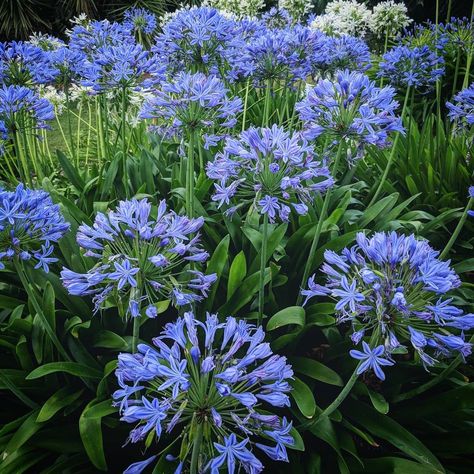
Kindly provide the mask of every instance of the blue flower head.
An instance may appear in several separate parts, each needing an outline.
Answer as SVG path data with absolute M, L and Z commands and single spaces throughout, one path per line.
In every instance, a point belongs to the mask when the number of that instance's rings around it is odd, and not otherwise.
M 13 85 L 7 86 L 3 85 L 0 89 L 0 121 L 3 121 L 5 128 L 10 132 L 17 130 L 31 130 L 47 128 L 47 122 L 55 118 L 53 105 L 46 98 L 41 98 L 32 90 L 26 87 Z
M 207 172 L 208 177 L 216 181 L 214 194 L 211 199 L 217 202 L 219 207 L 239 208 L 253 204 L 260 213 L 268 215 L 270 222 L 277 220 L 288 221 L 292 209 L 301 215 L 306 214 L 316 194 L 325 192 L 334 183 L 327 167 L 315 157 L 315 151 L 299 133 L 291 134 L 275 124 L 272 128 L 251 128 L 241 133 L 238 138 L 228 138 L 223 151 L 217 154 L 214 162 L 208 163 Z
M 223 51 L 235 40 L 236 32 L 236 24 L 233 20 L 224 16 L 217 9 L 206 7 L 194 7 L 178 10 L 164 26 L 161 34 L 157 36 L 155 45 L 152 49 L 167 65 L 168 69 L 171 74 L 183 71 L 194 72 L 198 71 L 217 75 L 223 64 Z
M 106 301 L 119 303 L 119 308 L 124 308 L 122 316 L 138 317 L 146 305 L 145 313 L 149 317 L 157 316 L 156 303 L 170 299 L 175 306 L 190 305 L 203 298 L 216 278 L 215 274 L 206 275 L 190 267 L 191 262 L 205 262 L 209 256 L 200 245 L 198 231 L 204 223 L 202 218 L 192 219 L 166 211 L 166 201 L 161 201 L 158 207 L 156 218 L 152 218 L 152 208 L 147 199 L 120 202 L 117 209 L 106 214 L 98 213 L 92 226 L 84 224 L 78 228 L 77 241 L 80 247 L 85 250 L 85 255 L 96 260 L 97 264 L 86 273 L 77 273 L 65 268 L 61 273 L 63 284 L 71 294 L 79 296 L 92 295 L 96 311 L 102 307 Z
M 0 190 L 0 267 L 4 268 L 6 262 L 16 258 L 34 263 L 36 268 L 42 268 L 45 272 L 49 272 L 49 264 L 58 261 L 52 256 L 54 245 L 69 230 L 69 224 L 65 222 L 58 205 L 54 205 L 49 194 L 41 190 L 29 190 L 21 184 L 13 191 Z
M 445 103 L 449 111 L 448 116 L 450 120 L 455 122 L 456 130 L 461 131 L 470 129 L 474 124 L 474 83 L 467 88 L 455 95 L 453 99 L 453 103 L 449 102 Z
M 425 366 L 434 364 L 439 356 L 466 355 L 470 346 L 466 343 L 455 345 L 452 340 L 439 336 L 438 331 L 450 338 L 449 327 L 467 330 L 474 326 L 472 315 L 463 315 L 463 311 L 452 304 L 452 299 L 442 296 L 461 285 L 459 278 L 450 266 L 449 261 L 442 261 L 426 241 L 416 239 L 413 235 L 408 236 L 379 232 L 368 238 L 362 233 L 357 234 L 357 245 L 345 249 L 339 254 L 327 249 L 322 270 L 326 275 L 326 283 L 322 285 L 316 284 L 314 276 L 309 279 L 307 288 L 302 293 L 308 300 L 318 296 L 329 297 L 336 302 L 336 313 L 339 322 L 351 322 L 354 334 L 352 340 L 357 344 L 366 336 L 371 336 L 375 349 L 364 346 L 364 354 L 357 351 L 351 355 L 366 362 L 359 367 L 360 371 L 370 368 L 381 378 L 377 365 L 389 365 L 383 362 L 378 364 L 378 357 L 391 359 L 391 355 L 403 350 L 402 343 L 408 343 L 416 351 Z
M 395 90 L 391 87 L 380 88 L 364 74 L 346 70 L 337 72 L 334 80 L 326 79 L 319 80 L 315 86 L 309 90 L 305 98 L 296 104 L 296 108 L 303 123 L 305 136 L 312 140 L 325 133 L 337 141 L 345 141 L 350 144 L 354 143 L 359 150 L 368 145 L 374 145 L 378 147 L 386 147 L 389 143 L 390 133 L 397 131 L 403 132 L 403 127 L 400 118 L 395 115 L 395 111 L 398 106 L 398 102 L 394 100 Z
M 379 66 L 378 76 L 386 78 L 395 87 L 404 89 L 410 87 L 420 92 L 430 92 L 434 87 L 436 83 L 444 74 L 444 60 L 442 56 L 427 46 L 415 47 L 410 47 L 403 45 L 398 45 L 386 52 L 383 56 Z
M 229 316 L 222 324 L 214 314 L 208 314 L 204 322 L 196 320 L 190 311 L 174 322 L 167 324 L 159 337 L 153 339 L 153 346 L 139 344 L 137 354 L 120 354 L 116 375 L 120 388 L 112 395 L 120 409 L 123 421 L 135 424 L 128 438 L 133 442 L 149 439 L 149 433 L 153 432 L 156 438 L 179 433 L 183 444 L 171 458 L 178 462 L 178 473 L 189 468 L 193 447 L 199 432 L 203 435 L 198 458 L 198 472 L 217 472 L 226 465 L 229 473 L 241 468 L 248 472 L 261 473 L 263 465 L 256 455 L 260 450 L 275 461 L 288 461 L 286 447 L 295 444 L 290 431 L 293 425 L 273 412 L 275 408 L 290 406 L 288 392 L 292 389 L 288 381 L 294 374 L 285 357 L 273 354 L 269 344 L 264 341 L 265 334 L 262 329 Z M 136 394 L 139 385 L 141 397 Z
M 132 31 L 142 34 L 150 35 L 156 30 L 157 26 L 156 16 L 151 12 L 143 8 L 133 7 L 125 11 L 124 16 L 123 26 Z
M 181 73 L 168 82 L 164 82 L 144 104 L 140 116 L 142 118 L 151 118 L 158 119 L 155 130 L 166 135 L 181 135 L 185 132 L 194 131 L 206 132 L 213 131 L 212 136 L 205 134 L 206 145 L 212 145 L 223 137 L 220 133 L 235 126 L 238 114 L 242 108 L 242 102 L 240 98 L 230 98 L 224 84 L 219 78 L 201 73 L 190 74 L 186 73 Z
M 53 81 L 57 73 L 50 63 L 48 53 L 44 51 L 39 47 L 29 43 L 20 41 L 13 41 L 9 43 L 0 43 L 0 82 L 4 85 L 30 86 L 49 83 Z

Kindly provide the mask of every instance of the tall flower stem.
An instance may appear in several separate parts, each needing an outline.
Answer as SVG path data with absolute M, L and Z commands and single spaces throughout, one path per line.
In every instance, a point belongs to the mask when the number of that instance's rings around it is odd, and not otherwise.
M 265 289 L 265 271 L 267 256 L 268 225 L 268 216 L 265 212 L 263 220 L 262 241 L 260 252 L 260 266 L 259 287 L 258 310 L 258 326 L 262 325 L 264 305 Z
M 271 80 L 267 80 L 266 85 L 265 98 L 264 105 L 263 122 L 263 126 L 268 127 L 269 123 L 270 110 L 271 98 Z
M 49 337 L 61 356 L 67 361 L 71 361 L 71 359 L 63 347 L 56 334 L 43 312 L 41 305 L 37 298 L 36 291 L 33 286 L 28 280 L 24 266 L 24 263 L 18 258 L 14 258 L 14 267 L 27 294 L 29 300 L 32 304 L 34 309 L 39 317 L 44 328 Z
M 468 211 L 474 206 L 474 198 L 471 197 L 468 202 L 464 211 L 452 235 L 439 257 L 441 259 L 445 258 L 448 254 L 452 247 L 456 241 L 464 225 L 468 215 Z
M 139 337 L 140 326 L 140 322 L 141 316 L 136 316 L 138 317 L 133 318 L 132 341 L 132 353 L 136 353 Z
M 190 474 L 198 474 L 198 463 L 201 446 L 202 442 L 203 434 L 204 423 L 199 423 L 195 417 L 196 427 L 196 432 L 194 440 L 192 453 L 191 457 Z
M 127 152 L 126 129 L 126 113 L 127 95 L 127 91 L 126 87 L 122 87 L 122 96 L 121 119 L 122 141 L 122 154 L 123 176 L 123 183 L 126 197 L 129 198 L 129 184 L 127 162 Z
M 189 135 L 188 146 L 188 153 L 186 167 L 186 186 L 185 199 L 186 213 L 188 217 L 192 218 L 194 213 L 194 151 L 194 141 L 195 136 L 194 131 L 191 131 Z
M 470 78 L 470 72 L 474 51 L 474 45 L 470 43 L 467 58 L 465 73 L 463 82 L 462 89 L 464 89 L 468 87 Z M 474 20 L 474 1 L 473 1 L 470 20 L 471 24 L 471 28 L 472 28 L 472 24 Z
M 21 142 L 19 131 L 15 131 L 13 135 L 14 145 L 15 151 L 16 149 L 17 157 L 22 165 L 19 168 L 21 171 L 20 175 L 21 179 L 25 182 L 31 187 L 31 183 L 30 174 L 28 170 L 28 165 L 26 159 Z
M 306 285 L 310 272 L 313 266 L 314 257 L 318 246 L 323 224 L 325 220 L 328 209 L 331 196 L 331 187 L 326 192 L 323 205 L 312 242 L 308 258 L 306 262 L 301 285 L 302 289 Z M 336 156 L 332 170 L 333 177 L 336 179 L 340 161 L 344 148 L 344 144 L 342 140 L 338 146 Z M 301 305 L 302 297 L 301 292 L 298 292 L 297 305 Z
M 250 79 L 248 79 L 247 82 L 245 90 L 244 107 L 243 111 L 242 124 L 242 133 L 245 129 L 246 123 L 246 117 L 248 104 L 248 100 L 250 84 Z
M 384 185 L 393 161 L 396 152 L 399 139 L 401 132 L 398 132 L 396 136 L 392 145 L 391 151 L 384 171 L 376 191 L 369 204 L 368 207 L 372 206 L 376 201 L 381 192 Z M 407 87 L 403 106 L 401 116 L 402 124 L 406 111 L 411 87 Z

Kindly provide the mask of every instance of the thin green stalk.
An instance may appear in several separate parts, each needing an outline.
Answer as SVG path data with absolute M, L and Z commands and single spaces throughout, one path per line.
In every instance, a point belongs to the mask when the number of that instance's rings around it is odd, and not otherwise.
M 27 183 L 31 188 L 31 180 L 28 165 L 21 141 L 19 132 L 16 130 L 13 135 L 14 147 L 18 156 L 21 165 L 19 169 L 21 169 L 20 176 L 21 180 Z
M 187 216 L 191 218 L 194 214 L 194 140 L 195 136 L 194 131 L 191 131 L 188 142 L 188 150 L 186 174 L 186 190 L 185 194 L 186 198 L 185 200 L 186 212 Z
M 263 317 L 264 306 L 265 288 L 265 270 L 267 258 L 267 251 L 268 229 L 268 216 L 265 212 L 263 220 L 262 241 L 260 252 L 260 266 L 259 287 L 258 310 L 258 326 L 262 325 Z
M 470 72 L 474 50 L 474 45 L 470 44 L 467 58 L 466 67 L 463 83 L 462 88 L 463 89 L 467 88 L 469 84 L 470 80 Z M 474 20 L 474 1 L 473 1 L 470 20 L 471 24 L 471 28 L 472 28 L 472 24 Z
M 194 420 L 197 426 L 196 430 L 196 434 L 194 440 L 192 453 L 191 457 L 190 474 L 198 474 L 198 467 L 199 456 L 201 448 L 203 433 L 204 423 L 200 423 L 196 418 Z
M 82 113 L 82 109 L 83 105 L 81 100 L 79 103 L 78 116 L 78 121 L 76 133 L 76 165 L 79 170 L 80 164 L 80 135 L 81 131 Z
M 133 323 L 132 344 L 132 353 L 136 353 L 137 349 L 138 342 L 139 338 L 140 326 L 141 315 L 137 317 L 133 318 Z
M 269 123 L 270 110 L 271 98 L 271 80 L 267 80 L 266 87 L 265 96 L 264 107 L 263 122 L 263 126 L 268 127 Z
M 67 139 L 60 121 L 58 115 L 55 115 L 55 120 L 56 118 L 57 125 L 62 137 L 66 147 L 69 155 L 72 155 L 72 152 L 70 148 L 69 142 Z
M 246 130 L 245 129 L 246 121 L 247 108 L 248 104 L 248 100 L 250 84 L 250 79 L 248 79 L 247 82 L 245 91 L 244 106 L 242 122 L 242 131 Z
M 453 84 L 451 92 L 451 96 L 454 96 L 457 90 L 457 84 L 458 80 L 460 63 L 461 53 L 461 48 L 458 48 L 457 51 L 454 74 L 453 79 Z
M 75 152 L 74 137 L 73 135 L 71 117 L 71 109 L 70 111 L 71 106 L 69 94 L 69 88 L 67 87 L 66 86 L 65 91 L 66 105 L 68 130 L 70 142 L 70 149 L 74 154 Z M 73 155 L 72 157 L 73 159 L 77 159 L 77 157 Z
M 402 133 L 398 132 L 395 137 L 394 141 L 392 145 L 391 152 L 381 179 L 378 186 L 376 191 L 369 204 L 368 207 L 372 206 L 376 201 L 384 185 L 393 161 L 396 151 L 399 138 Z M 404 102 L 401 115 L 401 120 L 403 124 L 403 122 L 406 111 L 409 96 L 410 92 L 410 87 L 408 87 L 406 91 Z
M 126 115 L 127 95 L 127 91 L 124 86 L 122 89 L 122 103 L 121 118 L 122 140 L 122 153 L 123 175 L 123 183 L 126 197 L 129 198 L 129 181 L 128 177 L 127 156 L 127 151 L 126 128 Z
M 474 198 L 472 196 L 468 202 L 464 211 L 454 231 L 444 249 L 441 253 L 439 258 L 442 259 L 446 257 L 457 239 L 463 227 L 468 215 L 468 211 L 474 206 Z
M 304 288 L 307 282 L 311 270 L 313 266 L 314 257 L 317 250 L 322 229 L 328 209 L 331 196 L 331 187 L 326 192 L 323 205 L 312 242 L 309 254 L 305 266 L 302 281 L 300 287 Z M 332 170 L 333 177 L 336 179 L 340 161 L 344 148 L 345 150 L 344 143 L 341 141 L 338 146 L 336 156 Z M 295 304 L 300 305 L 302 300 L 301 292 L 298 292 L 297 303 Z

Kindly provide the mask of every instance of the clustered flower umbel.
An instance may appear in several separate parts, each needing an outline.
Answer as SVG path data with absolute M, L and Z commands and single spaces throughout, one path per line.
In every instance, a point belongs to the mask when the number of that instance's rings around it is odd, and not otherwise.
M 140 34 L 151 35 L 155 31 L 157 27 L 157 23 L 156 16 L 151 12 L 144 8 L 133 7 L 125 11 L 124 16 L 123 26 L 135 32 Z
M 364 74 L 346 70 L 337 72 L 335 79 L 320 79 L 315 86 L 308 91 L 306 97 L 295 106 L 304 125 L 304 134 L 310 141 L 324 133 L 328 134 L 338 142 L 343 141 L 355 144 L 360 152 L 367 145 L 374 145 L 381 148 L 388 146 L 390 133 L 404 131 L 400 118 L 394 113 L 398 106 L 398 102 L 394 100 L 395 90 L 389 86 L 380 88 Z
M 34 263 L 36 269 L 42 268 L 45 272 L 49 272 L 49 265 L 58 259 L 52 256 L 54 249 L 54 245 L 69 230 L 69 224 L 65 222 L 58 205 L 53 203 L 49 194 L 42 190 L 31 190 L 20 184 L 14 191 L 0 190 L 0 269 L 5 268 L 5 264 L 17 258 L 23 261 L 30 261 Z
M 128 314 L 132 317 L 140 316 L 142 309 L 146 306 L 145 314 L 152 319 L 158 315 L 156 304 L 161 301 L 170 300 L 176 307 L 187 306 L 203 299 L 212 284 L 217 279 L 215 274 L 207 275 L 189 265 L 191 262 L 204 263 L 210 255 L 200 246 L 198 232 L 204 221 L 202 217 L 194 219 L 178 215 L 172 211 L 167 212 L 165 200 L 161 201 L 156 212 L 156 218 L 152 216 L 152 206 L 146 199 L 121 201 L 115 211 L 110 211 L 106 214 L 98 213 L 92 226 L 84 224 L 78 228 L 77 241 L 80 247 L 85 250 L 85 255 L 97 260 L 97 264 L 86 273 L 77 273 L 65 268 L 61 273 L 63 284 L 71 294 L 80 296 L 91 295 L 97 312 L 109 298 L 116 303 L 123 316 Z
M 448 116 L 451 121 L 455 121 L 457 130 L 468 129 L 474 125 L 474 82 L 468 88 L 464 89 L 454 96 L 453 102 L 447 102 L 446 105 L 449 111 Z
M 315 155 L 315 151 L 299 133 L 291 134 L 275 124 L 272 128 L 250 128 L 241 133 L 238 138 L 228 138 L 223 151 L 218 153 L 214 161 L 207 164 L 207 176 L 216 181 L 212 200 L 218 202 L 218 207 L 227 206 L 227 214 L 231 214 L 240 208 L 252 205 L 256 207 L 261 214 L 266 214 L 271 222 L 277 219 L 287 222 L 292 208 L 300 215 L 305 215 L 315 196 L 326 191 L 334 182 L 327 167 Z
M 33 90 L 23 86 L 17 86 L 13 85 L 7 86 L 3 85 L 0 89 L 0 121 L 3 121 L 5 129 L 10 133 L 17 131 L 28 131 L 47 128 L 47 123 L 55 118 L 53 105 L 46 99 L 41 97 Z
M 269 344 L 264 342 L 265 334 L 262 328 L 231 317 L 220 323 L 217 315 L 208 313 L 204 322 L 195 319 L 190 311 L 172 323 L 167 324 L 159 337 L 153 338 L 153 345 L 139 344 L 137 354 L 121 353 L 116 374 L 120 387 L 113 396 L 120 409 L 122 420 L 135 425 L 128 439 L 134 443 L 153 436 L 158 439 L 165 434 L 175 434 L 182 442 L 168 454 L 167 459 L 178 463 L 175 473 L 188 472 L 193 452 L 197 450 L 197 472 L 217 472 L 226 464 L 229 474 L 242 469 L 252 474 L 263 471 L 263 465 L 256 455 L 259 450 L 275 461 L 288 461 L 286 447 L 295 444 L 291 433 L 292 423 L 274 413 L 275 408 L 290 406 L 288 394 L 292 388 L 287 381 L 292 378 L 293 372 L 285 357 L 273 354 Z M 131 465 L 128 472 L 139 472 L 157 457 L 153 456 L 144 461 Z
M 442 56 L 425 45 L 420 47 L 411 47 L 403 45 L 398 45 L 389 50 L 382 56 L 382 60 L 379 65 L 379 69 L 378 76 L 385 78 L 393 85 L 398 88 L 405 89 L 409 87 L 420 92 L 430 92 L 434 87 L 439 78 L 444 74 L 444 60 Z
M 325 13 L 312 18 L 310 24 L 311 28 L 323 31 L 328 34 L 337 36 L 342 35 L 349 35 L 362 37 L 366 36 L 369 32 L 378 37 L 392 37 L 408 26 L 411 22 L 407 15 L 407 9 L 404 3 L 396 2 L 392 0 L 381 2 L 374 6 L 372 11 L 365 5 L 357 2 L 356 0 L 336 0 L 327 4 Z
M 379 232 L 368 238 L 363 232 L 356 235 L 357 244 L 350 248 L 346 248 L 339 254 L 329 250 L 325 251 L 325 262 L 321 269 L 326 276 L 326 282 L 322 285 L 315 282 L 315 274 L 308 281 L 308 288 L 302 291 L 307 301 L 314 297 L 329 297 L 335 301 L 335 309 L 338 322 L 350 322 L 352 327 L 351 340 L 357 345 L 365 336 L 370 338 L 370 346 L 364 341 L 363 345 L 364 351 L 352 351 L 351 356 L 364 361 L 359 367 L 359 373 L 372 368 L 380 379 L 385 379 L 380 365 L 393 365 L 392 355 L 406 352 L 405 343 L 409 343 L 426 367 L 434 365 L 439 357 L 449 357 L 459 354 L 464 357 L 471 353 L 471 344 L 465 342 L 463 335 L 453 335 L 450 328 L 468 330 L 474 327 L 474 314 L 467 314 L 452 304 L 452 298 L 443 299 L 443 295 L 460 286 L 460 280 L 448 261 L 438 259 L 439 252 L 433 250 L 426 241 L 416 239 L 413 235 L 405 236 L 393 232 L 389 233 Z
M 140 118 L 153 118 L 158 120 L 154 130 L 166 136 L 181 136 L 186 133 L 199 131 L 204 132 L 205 146 L 207 147 L 215 144 L 222 139 L 226 129 L 234 127 L 237 121 L 237 116 L 242 108 L 242 100 L 237 97 L 233 98 L 229 97 L 227 89 L 221 79 L 201 73 L 191 74 L 183 72 L 168 82 L 162 83 L 159 89 L 155 91 L 154 95 L 145 101 L 140 114 Z

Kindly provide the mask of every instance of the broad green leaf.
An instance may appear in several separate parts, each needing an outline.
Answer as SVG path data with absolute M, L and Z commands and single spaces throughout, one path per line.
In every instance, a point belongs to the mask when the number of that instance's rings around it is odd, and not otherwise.
M 297 405 L 301 413 L 307 418 L 312 418 L 316 411 L 316 403 L 312 392 L 310 388 L 302 381 L 299 378 L 295 377 L 291 382 L 293 389 L 290 393 Z
M 236 256 L 232 262 L 229 272 L 229 276 L 227 290 L 227 301 L 233 295 L 245 277 L 247 273 L 247 267 L 245 253 L 241 250 Z
M 102 417 L 112 413 L 104 406 L 104 402 L 99 402 L 97 405 L 95 399 L 86 406 L 79 419 L 79 430 L 84 447 L 89 458 L 96 468 L 103 471 L 107 471 L 107 466 L 104 453 L 102 431 L 101 423 L 102 421 Z M 107 401 L 108 407 L 110 410 L 110 401 Z
M 75 391 L 73 392 L 70 387 L 67 386 L 60 389 L 47 400 L 42 407 L 37 417 L 36 422 L 43 422 L 48 420 L 53 417 L 56 413 L 73 402 L 83 394 L 83 390 Z
M 305 323 L 305 310 L 300 306 L 292 306 L 283 309 L 278 312 L 270 318 L 267 324 L 266 329 L 267 331 L 271 331 L 287 325 L 297 325 L 303 327 Z
M 434 474 L 440 472 L 430 467 L 407 459 L 395 457 L 385 457 L 383 458 L 368 459 L 364 460 L 364 469 L 356 472 L 367 474 Z
M 51 374 L 51 373 L 62 372 L 81 377 L 90 378 L 101 378 L 103 373 L 86 365 L 74 362 L 51 362 L 41 366 L 32 371 L 26 378 L 27 380 L 36 379 Z
M 406 454 L 421 463 L 430 466 L 439 473 L 445 472 L 443 467 L 431 451 L 417 438 L 393 419 L 386 415 L 381 414 L 364 404 L 353 400 L 346 400 L 347 408 L 346 413 L 348 417 L 356 421 L 375 436 L 379 437 L 387 441 Z
M 17 451 L 41 428 L 42 424 L 35 421 L 40 410 L 34 410 L 15 432 L 5 448 L 2 455 L 4 459 Z
M 290 357 L 289 360 L 292 366 L 295 371 L 313 379 L 329 384 L 339 386 L 343 386 L 343 381 L 339 375 L 333 370 L 321 363 L 315 360 L 303 357 Z

